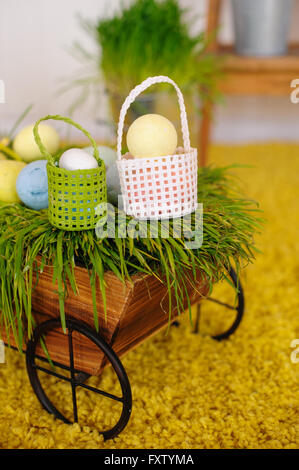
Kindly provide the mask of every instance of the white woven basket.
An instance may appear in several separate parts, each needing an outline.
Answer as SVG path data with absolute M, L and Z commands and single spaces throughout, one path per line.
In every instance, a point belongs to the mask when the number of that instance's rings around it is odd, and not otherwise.
M 196 210 L 197 204 L 197 150 L 190 147 L 190 140 L 186 113 L 183 96 L 180 90 L 173 80 L 165 76 L 150 77 L 134 88 L 124 102 L 120 112 L 117 139 L 117 153 L 118 159 L 117 163 L 120 179 L 124 209 L 127 214 L 139 219 L 166 219 L 183 216 Z M 177 94 L 180 109 L 181 125 L 184 148 L 173 155 L 147 159 L 143 158 L 127 159 L 122 158 L 121 150 L 124 122 L 127 111 L 138 95 L 153 84 L 164 82 L 169 83 L 175 87 Z

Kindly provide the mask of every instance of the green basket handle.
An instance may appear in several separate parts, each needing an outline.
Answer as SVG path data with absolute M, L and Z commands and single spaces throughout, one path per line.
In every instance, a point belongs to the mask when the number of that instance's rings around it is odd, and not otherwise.
M 42 155 L 53 165 L 55 165 L 55 160 L 53 156 L 46 149 L 41 140 L 40 136 L 38 132 L 38 127 L 41 122 L 52 119 L 53 120 L 59 120 L 72 125 L 83 132 L 87 137 L 90 141 L 93 147 L 94 151 L 94 156 L 99 165 L 102 161 L 99 156 L 99 152 L 95 141 L 88 131 L 87 131 L 81 126 L 77 123 L 72 120 L 72 119 L 58 115 L 48 115 L 38 120 L 35 124 L 33 130 L 34 138 L 37 145 Z

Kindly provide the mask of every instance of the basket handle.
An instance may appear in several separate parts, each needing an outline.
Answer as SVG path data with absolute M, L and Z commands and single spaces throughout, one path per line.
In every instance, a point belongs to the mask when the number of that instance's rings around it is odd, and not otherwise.
M 81 126 L 69 118 L 58 115 L 48 115 L 38 120 L 35 124 L 33 130 L 34 138 L 37 145 L 42 155 L 53 165 L 55 165 L 55 160 L 53 156 L 46 149 L 41 140 L 40 136 L 38 132 L 38 127 L 41 122 L 52 119 L 53 120 L 59 120 L 72 125 L 83 132 L 87 137 L 90 141 L 93 147 L 94 151 L 94 156 L 98 163 L 99 164 L 102 162 L 99 156 L 99 152 L 95 141 L 88 131 L 87 131 Z
M 131 104 L 135 101 L 136 97 L 144 91 L 150 86 L 157 83 L 169 83 L 173 85 L 176 91 L 178 99 L 180 110 L 181 126 L 183 138 L 184 148 L 186 152 L 190 152 L 190 140 L 189 133 L 188 124 L 184 100 L 183 96 L 178 86 L 173 80 L 166 76 L 156 76 L 154 77 L 150 77 L 145 80 L 140 84 L 135 87 L 130 93 L 124 102 L 121 109 L 119 119 L 117 135 L 117 156 L 119 161 L 121 158 L 121 150 L 123 131 L 125 117 L 128 110 Z

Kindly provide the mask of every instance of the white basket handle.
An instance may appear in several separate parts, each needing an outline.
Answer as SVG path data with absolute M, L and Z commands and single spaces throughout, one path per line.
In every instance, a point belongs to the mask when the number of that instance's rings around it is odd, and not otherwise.
M 184 100 L 183 96 L 179 88 L 173 80 L 166 76 L 156 76 L 154 77 L 150 77 L 145 80 L 140 84 L 135 87 L 130 93 L 124 102 L 121 109 L 119 119 L 117 135 L 117 152 L 118 160 L 122 159 L 121 158 L 121 150 L 123 131 L 125 117 L 128 110 L 131 104 L 135 101 L 136 97 L 144 91 L 150 86 L 157 83 L 169 83 L 173 85 L 176 91 L 178 99 L 180 110 L 181 125 L 184 147 L 185 151 L 188 152 L 190 151 L 190 140 L 189 133 L 188 124 Z

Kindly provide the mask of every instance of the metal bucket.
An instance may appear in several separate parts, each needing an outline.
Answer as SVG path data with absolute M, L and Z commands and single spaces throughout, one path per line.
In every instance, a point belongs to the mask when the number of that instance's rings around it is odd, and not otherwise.
M 276 56 L 286 54 L 289 28 L 293 0 L 232 0 L 234 18 L 235 40 L 237 53 L 246 56 Z

